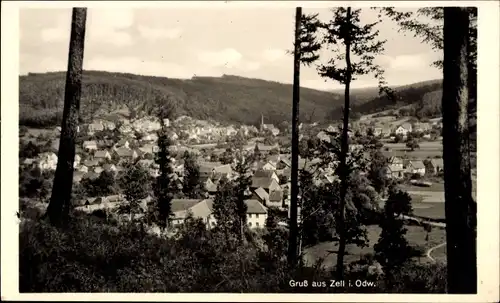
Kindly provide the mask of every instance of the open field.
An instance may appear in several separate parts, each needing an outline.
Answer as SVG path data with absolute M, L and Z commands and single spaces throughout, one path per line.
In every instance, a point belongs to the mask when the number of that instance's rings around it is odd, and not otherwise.
M 431 186 L 427 187 L 411 185 L 412 184 L 406 184 L 400 185 L 401 188 L 406 191 L 411 192 L 444 192 L 444 183 L 442 182 L 433 182 Z
M 417 150 L 412 151 L 406 147 L 406 143 L 385 143 L 384 147 L 390 148 L 393 156 L 403 157 L 404 156 L 415 159 L 425 159 L 429 157 L 433 158 L 436 157 L 442 157 L 442 141 L 433 141 L 431 142 L 419 142 L 420 148 L 416 149 Z
M 401 189 L 402 189 L 408 192 L 412 198 L 413 202 L 426 203 L 445 203 L 444 186 L 444 182 L 433 182 L 430 187 L 424 187 L 416 186 L 408 184 L 400 185 Z M 472 184 L 473 198 L 477 200 L 477 183 L 475 179 L 476 178 L 472 178 Z
M 429 241 L 426 243 L 426 233 L 422 227 L 418 226 L 406 226 L 407 230 L 406 238 L 411 245 L 425 248 L 424 255 L 428 249 L 444 242 L 445 240 L 445 230 L 440 228 L 433 228 L 429 235 Z M 308 248 L 305 251 L 304 261 L 310 265 L 324 257 L 323 266 L 329 268 L 335 267 L 336 263 L 338 244 L 337 242 L 324 242 Z M 352 245 L 347 245 L 347 254 L 345 257 L 345 264 L 358 260 L 363 254 L 374 254 L 374 246 L 378 241 L 381 230 L 379 226 L 372 225 L 367 227 L 369 242 L 369 247 L 362 248 Z M 432 255 L 436 259 L 444 252 L 441 250 L 435 250 Z M 430 262 L 430 260 L 424 256 L 421 256 L 419 262 Z
M 413 214 L 418 217 L 420 217 L 432 219 L 445 219 L 445 204 L 443 203 L 412 203 L 413 210 Z
M 441 150 L 441 152 L 443 147 L 441 141 L 425 141 L 423 142 L 419 142 L 420 150 Z M 385 142 L 384 147 L 388 147 L 392 149 L 393 150 L 407 150 L 406 143 L 386 143 Z

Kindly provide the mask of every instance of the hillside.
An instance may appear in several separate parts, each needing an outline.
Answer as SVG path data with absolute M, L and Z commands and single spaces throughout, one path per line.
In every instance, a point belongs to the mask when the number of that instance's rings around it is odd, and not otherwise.
M 225 75 L 221 77 L 194 77 L 190 79 L 178 79 L 96 71 L 84 71 L 81 110 L 83 121 L 100 112 L 109 112 L 125 105 L 149 112 L 160 105 L 168 98 L 175 104 L 177 115 L 187 115 L 200 119 L 210 118 L 223 122 L 254 124 L 258 123 L 262 113 L 269 124 L 291 119 L 292 101 L 292 85 L 275 82 Z M 59 123 L 62 114 L 65 76 L 64 71 L 40 74 L 30 74 L 19 77 L 19 84 L 20 123 L 24 125 L 37 126 L 51 126 Z M 385 108 L 394 108 L 402 104 L 420 103 L 424 95 L 440 88 L 440 81 L 432 81 L 397 89 L 399 103 L 378 96 L 377 89 L 353 90 L 353 110 L 365 113 L 375 112 Z M 327 121 L 340 118 L 343 101 L 343 94 L 302 88 L 300 111 L 302 121 Z

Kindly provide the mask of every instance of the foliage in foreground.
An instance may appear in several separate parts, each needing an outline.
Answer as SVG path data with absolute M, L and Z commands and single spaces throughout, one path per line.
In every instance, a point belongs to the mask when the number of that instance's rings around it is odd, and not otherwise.
M 206 230 L 199 220 L 188 220 L 176 237 L 167 239 L 149 235 L 139 226 L 110 226 L 94 218 L 77 215 L 64 232 L 42 221 L 32 220 L 22 220 L 20 227 L 20 292 L 343 292 L 387 292 L 382 278 L 367 276 L 367 264 L 361 264 L 347 274 L 350 279 L 370 279 L 376 283 L 375 287 L 348 289 L 311 287 L 312 281 L 329 281 L 331 273 L 319 268 L 300 268 L 292 272 L 288 270 L 285 262 L 276 257 L 275 247 L 267 248 L 265 244 L 272 235 L 265 231 L 249 232 L 247 245 L 229 248 L 225 243 L 223 234 Z M 391 289 L 400 292 L 435 293 L 444 292 L 445 268 L 440 265 L 425 266 L 409 264 L 396 273 L 397 282 Z M 291 288 L 289 283 L 292 279 L 296 281 L 309 280 L 309 288 Z M 282 246 L 279 251 L 285 252 Z

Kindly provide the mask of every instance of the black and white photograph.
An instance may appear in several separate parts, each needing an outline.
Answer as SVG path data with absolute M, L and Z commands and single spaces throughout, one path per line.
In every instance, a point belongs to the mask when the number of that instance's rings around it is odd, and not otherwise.
M 320 300 L 337 301 L 340 294 L 359 294 L 341 300 L 376 301 L 372 294 L 407 294 L 399 299 L 382 300 L 413 302 L 411 294 L 472 295 L 467 302 L 499 301 L 498 116 L 498 28 L 498 5 L 495 1 L 401 2 L 248 2 L 242 1 L 166 2 L 78 2 L 2 3 L 2 271 L 2 299 L 21 298 L 25 295 L 51 293 L 152 293 L 203 294 L 196 300 L 222 300 L 222 294 L 282 294 L 281 302 L 296 295 L 312 303 L 316 294 L 332 294 Z M 448 298 L 437 296 L 418 301 L 434 302 Z M 4 293 L 4 279 L 15 280 Z M 13 266 L 7 276 L 6 264 Z

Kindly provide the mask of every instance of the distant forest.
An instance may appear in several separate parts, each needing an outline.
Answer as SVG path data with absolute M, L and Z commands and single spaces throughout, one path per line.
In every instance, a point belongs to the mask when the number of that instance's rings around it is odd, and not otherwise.
M 256 79 L 225 75 L 221 77 L 194 77 L 189 80 L 96 71 L 84 71 L 81 111 L 82 120 L 87 121 L 101 113 L 107 113 L 124 106 L 148 112 L 159 106 L 168 98 L 176 107 L 176 115 L 188 115 L 198 119 L 211 119 L 222 122 L 251 124 L 255 125 L 260 122 L 261 115 L 264 115 L 265 122 L 277 124 L 291 119 L 292 93 L 292 85 Z M 353 117 L 389 109 L 402 109 L 401 114 L 422 117 L 434 117 L 440 115 L 441 90 L 441 80 L 433 80 L 395 88 L 396 100 L 378 95 L 378 90 L 373 88 L 352 90 Z M 59 124 L 62 116 L 65 76 L 64 71 L 39 74 L 32 73 L 19 77 L 20 124 L 35 127 L 51 127 Z M 301 91 L 300 117 L 302 122 L 329 122 L 341 118 L 341 108 L 343 104 L 343 93 L 339 91 L 328 92 L 304 88 Z

